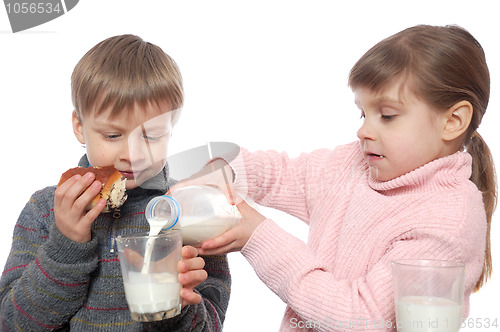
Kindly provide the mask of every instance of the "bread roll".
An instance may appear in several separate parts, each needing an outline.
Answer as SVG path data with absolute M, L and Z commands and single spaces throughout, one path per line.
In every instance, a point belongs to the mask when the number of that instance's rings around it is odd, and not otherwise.
M 82 176 L 88 172 L 91 172 L 95 174 L 95 178 L 102 183 L 102 188 L 98 195 L 87 205 L 86 210 L 92 209 L 96 204 L 100 198 L 104 198 L 106 201 L 106 205 L 102 212 L 109 212 L 116 208 L 120 207 L 124 203 L 127 198 L 126 190 L 125 189 L 126 179 L 122 177 L 121 173 L 117 171 L 114 166 L 106 166 L 104 167 L 87 167 L 89 168 L 80 167 L 72 168 L 63 173 L 57 186 L 59 186 L 73 176 L 78 174 Z

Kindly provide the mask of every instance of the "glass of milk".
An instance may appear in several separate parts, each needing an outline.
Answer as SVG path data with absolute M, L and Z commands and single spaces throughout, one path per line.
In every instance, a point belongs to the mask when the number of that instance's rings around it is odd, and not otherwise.
M 460 330 L 464 293 L 465 265 L 457 262 L 430 260 L 394 260 L 392 266 L 397 331 L 404 332 L 455 332 Z
M 180 231 L 169 231 L 158 235 L 138 234 L 123 235 L 116 238 L 117 242 L 120 262 L 123 278 L 126 299 L 133 319 L 142 322 L 148 322 L 161 320 L 173 317 L 181 312 L 181 286 L 178 280 L 178 270 L 177 265 L 181 258 L 182 238 Z

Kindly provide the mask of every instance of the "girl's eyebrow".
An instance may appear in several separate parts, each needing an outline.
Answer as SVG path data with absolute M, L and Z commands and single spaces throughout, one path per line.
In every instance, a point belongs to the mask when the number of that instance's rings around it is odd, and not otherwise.
M 375 97 L 374 103 L 380 104 L 383 103 L 393 104 L 400 105 L 404 105 L 404 104 L 400 99 L 396 99 L 386 96 Z

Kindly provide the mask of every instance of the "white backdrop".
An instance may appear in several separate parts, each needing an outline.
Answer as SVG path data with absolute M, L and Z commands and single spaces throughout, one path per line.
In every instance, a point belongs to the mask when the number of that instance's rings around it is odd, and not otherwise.
M 492 92 L 489 108 L 479 131 L 488 142 L 498 163 L 500 154 L 499 112 L 500 48 L 495 1 L 470 2 L 453 0 L 408 2 L 404 1 L 246 1 L 82 0 L 75 8 L 62 17 L 24 32 L 12 34 L 5 11 L 0 8 L 0 102 L 1 192 L 0 266 L 3 267 L 9 253 L 13 227 L 22 208 L 34 191 L 56 183 L 64 170 L 74 166 L 84 151 L 74 137 L 71 128 L 70 74 L 80 57 L 99 41 L 116 34 L 133 33 L 160 46 L 177 61 L 184 78 L 186 97 L 185 107 L 170 144 L 171 154 L 204 144 L 207 140 L 234 142 L 251 150 L 262 149 L 286 150 L 292 155 L 322 147 L 332 147 L 355 140 L 361 121 L 346 82 L 349 69 L 366 50 L 380 40 L 407 27 L 419 24 L 458 24 L 469 30 L 482 44 L 486 52 L 492 79 Z M 225 331 L 277 331 L 285 307 L 281 300 L 263 285 L 239 252 L 229 255 L 233 279 L 231 300 L 225 324 Z M 500 274 L 495 273 L 486 287 L 473 296 L 470 317 L 477 321 L 469 331 L 480 330 L 478 320 L 500 318 L 493 304 L 500 291 Z M 307 228 L 296 219 L 268 209 L 261 211 L 300 238 L 307 239 Z M 494 268 L 500 269 L 500 249 L 498 241 L 493 241 Z M 499 215 L 493 219 L 492 239 L 500 236 Z

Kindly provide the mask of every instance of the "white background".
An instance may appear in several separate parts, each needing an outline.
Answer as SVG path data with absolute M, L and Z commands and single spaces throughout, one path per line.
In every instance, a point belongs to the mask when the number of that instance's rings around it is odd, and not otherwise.
M 12 231 L 19 213 L 34 191 L 57 182 L 61 173 L 76 164 L 84 150 L 73 136 L 71 125 L 70 75 L 80 57 L 99 41 L 117 34 L 132 33 L 160 46 L 178 62 L 185 81 L 186 102 L 180 122 L 175 129 L 170 148 L 171 154 L 204 144 L 207 140 L 234 142 L 251 150 L 262 149 L 286 150 L 292 155 L 322 147 L 333 147 L 356 139 L 355 132 L 362 123 L 346 82 L 349 70 L 358 58 L 376 42 L 407 27 L 419 24 L 457 24 L 466 28 L 480 41 L 486 52 L 492 79 L 490 105 L 479 131 L 489 143 L 497 163 L 500 155 L 499 110 L 500 50 L 497 6 L 495 1 L 369 1 L 181 1 L 84 0 L 64 16 L 24 32 L 12 34 L 4 8 L 0 8 L 0 96 L 1 198 L 0 267 L 4 265 L 9 253 Z M 225 324 L 225 331 L 278 331 L 284 308 L 282 301 L 263 285 L 239 252 L 229 255 L 233 279 L 231 300 Z M 494 302 L 499 296 L 500 274 L 494 273 L 490 282 L 478 293 L 473 295 L 470 317 L 475 320 L 500 318 Z M 307 228 L 295 219 L 268 209 L 261 211 L 303 240 L 307 238 Z M 492 230 L 494 267 L 500 270 L 499 223 L 498 214 L 494 217 Z M 471 330 L 482 330 L 477 323 Z

